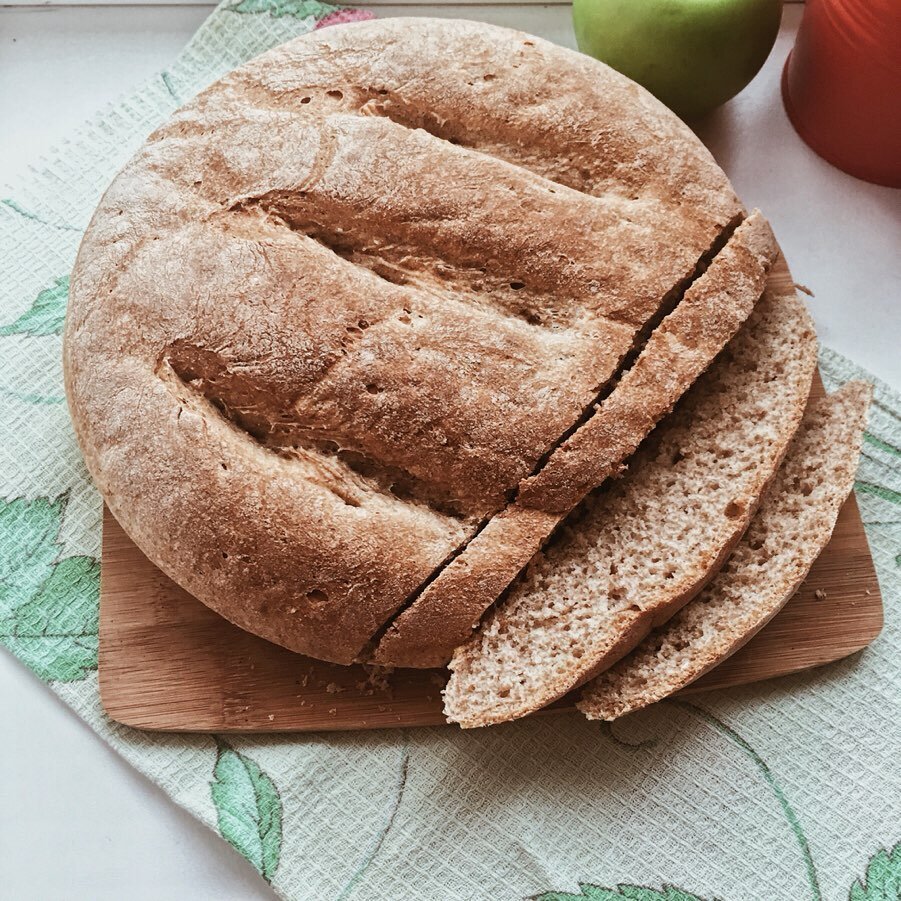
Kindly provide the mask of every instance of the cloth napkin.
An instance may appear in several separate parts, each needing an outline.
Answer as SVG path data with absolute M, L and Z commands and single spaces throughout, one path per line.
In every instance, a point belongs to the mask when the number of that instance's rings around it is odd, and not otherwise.
M 898 900 L 901 896 L 901 674 L 897 653 L 901 631 L 901 398 L 879 382 L 856 487 L 886 604 L 886 628 L 871 648 L 838 664 L 766 683 L 664 703 L 611 727 L 572 716 L 544 718 L 468 733 L 451 728 L 261 737 L 144 734 L 106 719 L 97 694 L 97 634 L 101 500 L 89 481 L 74 440 L 64 399 L 60 354 L 68 281 L 79 240 L 103 189 L 152 128 L 212 79 L 275 44 L 318 27 L 370 16 L 308 0 L 225 0 L 170 68 L 90 122 L 0 199 L 0 641 L 126 759 L 247 858 L 279 895 L 291 899 L 494 899 L 678 901 Z M 820 363 L 828 388 L 866 373 L 834 353 L 823 350 Z

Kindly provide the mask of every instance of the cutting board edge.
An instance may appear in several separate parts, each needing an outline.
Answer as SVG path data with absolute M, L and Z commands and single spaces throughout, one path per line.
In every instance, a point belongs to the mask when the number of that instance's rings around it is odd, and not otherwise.
M 399 728 L 427 728 L 449 725 L 444 717 L 423 718 L 421 722 L 406 722 L 401 726 L 361 723 L 354 725 L 324 725 L 314 728 L 305 728 L 296 724 L 282 726 L 274 724 L 265 727 L 255 724 L 244 727 L 239 725 L 205 724 L 188 726 L 171 722 L 164 713 L 131 717 L 128 711 L 130 705 L 123 705 L 121 710 L 114 705 L 108 705 L 104 689 L 104 677 L 100 676 L 100 698 L 102 707 L 109 718 L 120 725 L 153 733 L 244 734 L 274 734 L 363 731 Z M 850 648 L 841 656 L 812 665 L 802 665 L 783 673 L 748 681 L 741 685 L 723 686 L 687 686 L 672 696 L 697 696 L 749 685 L 758 685 L 797 675 L 803 672 L 812 672 L 846 659 L 867 649 L 883 630 L 881 625 L 864 644 Z M 535 711 L 530 717 L 564 714 L 573 715 L 579 713 L 573 704 Z

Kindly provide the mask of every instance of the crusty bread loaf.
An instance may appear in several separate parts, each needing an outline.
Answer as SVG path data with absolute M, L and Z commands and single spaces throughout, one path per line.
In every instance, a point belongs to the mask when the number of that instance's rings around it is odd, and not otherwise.
M 588 496 L 562 530 L 481 624 L 469 641 L 455 651 L 450 666 L 452 674 L 444 694 L 447 718 L 469 728 L 516 718 L 540 708 L 612 664 L 690 599 L 719 567 L 745 529 L 766 486 L 774 474 L 803 414 L 815 365 L 816 341 L 808 314 L 796 296 L 777 296 L 768 291 L 738 335 L 636 454 L 628 474 L 607 492 Z
M 851 490 L 857 465 L 871 388 L 863 382 L 851 382 L 830 396 L 812 401 L 778 473 L 742 539 L 719 572 L 696 597 L 619 662 L 588 683 L 577 706 L 590 718 L 611 720 L 655 702 L 688 685 L 738 649 L 756 634 L 790 599 L 829 540 L 840 509 Z
M 652 333 L 637 358 L 609 394 L 574 433 L 561 443 L 539 473 L 521 482 L 515 501 L 493 518 L 440 573 L 386 631 L 372 657 L 375 663 L 414 667 L 429 667 L 446 665 L 454 649 L 465 641 L 483 613 L 501 594 L 565 516 L 587 492 L 611 476 L 735 334 L 762 293 L 778 249 L 768 223 L 756 210 L 736 231 L 672 311 Z
M 304 36 L 243 65 L 194 99 L 153 135 L 107 191 L 85 236 L 72 277 L 63 359 L 73 424 L 88 466 L 115 517 L 149 558 L 191 593 L 240 626 L 303 653 L 347 664 L 506 503 L 519 482 L 541 469 L 614 378 L 639 337 L 743 216 L 727 180 L 692 132 L 641 88 L 596 61 L 524 34 L 477 23 L 405 19 L 350 25 Z

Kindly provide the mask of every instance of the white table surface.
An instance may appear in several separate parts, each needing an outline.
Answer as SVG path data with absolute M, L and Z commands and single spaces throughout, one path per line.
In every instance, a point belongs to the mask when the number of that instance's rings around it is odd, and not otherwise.
M 129 767 L 5 651 L 0 651 L 0 893 L 1 901 L 159 901 L 274 898 L 247 863 Z M 746 91 L 698 129 L 748 205 L 761 207 L 771 220 L 797 280 L 816 292 L 810 303 L 823 342 L 850 356 L 901 391 L 901 192 L 865 184 L 830 167 L 805 147 L 787 123 L 778 96 L 778 76 L 797 29 L 801 6 L 787 6 L 777 46 L 764 69 Z M 34 160 L 96 110 L 170 62 L 211 9 L 202 5 L 0 7 L 0 183 L 13 180 Z M 379 14 L 458 16 L 512 25 L 574 47 L 567 5 L 378 6 Z

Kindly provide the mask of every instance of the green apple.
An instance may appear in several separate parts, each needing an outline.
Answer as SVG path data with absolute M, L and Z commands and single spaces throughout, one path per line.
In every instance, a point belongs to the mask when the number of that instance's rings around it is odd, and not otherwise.
M 707 113 L 740 92 L 760 69 L 772 49 L 778 31 L 781 14 L 781 0 L 573 0 L 573 21 L 579 49 L 601 60 L 644 86 L 683 118 L 692 119 Z

